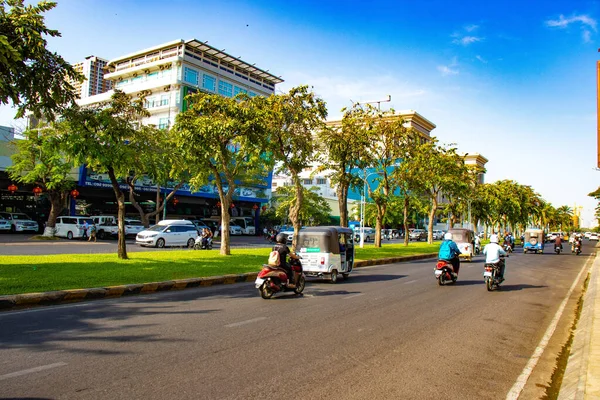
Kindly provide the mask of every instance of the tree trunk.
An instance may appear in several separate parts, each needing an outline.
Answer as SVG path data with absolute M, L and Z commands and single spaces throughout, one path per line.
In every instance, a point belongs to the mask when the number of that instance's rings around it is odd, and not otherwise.
M 292 179 L 294 183 L 296 194 L 296 200 L 294 204 L 290 207 L 289 213 L 289 217 L 292 224 L 294 228 L 294 236 L 292 244 L 292 249 L 295 250 L 296 248 L 299 232 L 301 226 L 301 222 L 299 218 L 300 211 L 303 201 L 303 188 L 300 182 L 297 171 L 292 171 Z
M 161 188 L 157 187 L 157 206 L 155 210 L 149 213 L 145 213 L 143 209 L 139 204 L 135 198 L 135 194 L 134 189 L 135 178 L 128 181 L 129 189 L 129 197 L 130 201 L 140 214 L 140 218 L 144 227 L 148 228 L 150 225 L 149 220 L 154 216 L 158 217 L 156 223 L 158 223 L 158 219 L 160 214 L 165 207 L 169 200 L 174 196 L 176 191 L 183 186 L 183 182 L 178 183 L 170 193 L 166 197 L 162 202 L 160 199 L 160 189 Z
M 380 248 L 381 246 L 381 237 L 382 223 L 385 213 L 385 209 L 386 209 L 385 205 L 377 205 L 376 203 L 377 211 L 375 233 L 375 241 L 374 246 Z
M 108 174 L 111 181 L 116 198 L 118 206 L 118 258 L 123 259 L 128 259 L 126 248 L 124 219 L 125 217 L 125 208 L 124 195 L 120 188 L 113 169 L 111 167 L 108 171 Z
M 56 231 L 55 224 L 56 226 L 56 221 L 62 210 L 63 205 L 63 201 L 65 197 L 63 192 L 53 190 L 48 192 L 48 197 L 51 204 L 51 207 L 47 222 L 44 231 L 43 236 L 48 236 L 50 237 L 55 235 Z
M 408 197 L 405 196 L 404 201 L 404 213 L 403 217 L 404 237 L 404 242 L 405 246 L 408 246 L 409 242 L 408 225 L 408 217 L 409 201 Z
M 230 231 L 229 233 L 230 221 L 229 208 L 232 201 L 233 194 L 236 188 L 234 179 L 228 180 L 228 188 L 227 193 L 224 192 L 223 187 L 223 183 L 219 174 L 219 172 L 213 169 L 216 184 L 221 204 L 221 232 L 218 233 L 221 235 L 220 254 L 223 255 L 230 255 Z
M 340 211 L 340 226 L 344 227 L 348 227 L 348 211 L 347 204 L 348 184 L 344 183 L 344 184 L 340 183 L 337 187 L 336 191 L 338 198 L 338 203 Z
M 428 230 L 428 243 L 431 244 L 433 243 L 433 225 L 438 202 L 437 201 L 437 193 L 435 193 L 432 197 L 432 207 L 429 215 Z

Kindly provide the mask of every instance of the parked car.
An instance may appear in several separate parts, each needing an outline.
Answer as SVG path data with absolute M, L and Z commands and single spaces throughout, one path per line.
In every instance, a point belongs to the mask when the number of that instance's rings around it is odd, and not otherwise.
M 375 240 L 375 229 L 370 227 L 364 227 L 364 242 L 373 241 Z M 360 242 L 361 236 L 361 230 L 362 229 L 359 228 L 355 229 L 355 242 Z
M 242 235 L 242 230 L 241 226 L 237 225 L 235 222 L 231 221 L 230 220 L 229 233 L 231 235 Z
M 409 236 L 409 240 L 413 240 L 418 241 L 423 240 L 427 240 L 427 233 L 428 232 L 423 229 L 414 229 L 410 232 Z
M 38 232 L 39 226 L 37 222 L 33 220 L 27 215 L 23 213 L 0 212 L 0 217 L 9 221 L 11 226 L 10 227 L 11 232 L 23 232 L 27 231 Z
M 590 241 L 593 240 L 598 241 L 599 239 L 598 233 L 592 232 L 590 235 L 589 239 Z
M 10 231 L 11 229 L 11 224 L 10 220 L 4 218 L 0 216 L 0 231 L 5 232 Z
M 139 233 L 145 229 L 141 221 L 133 219 L 125 218 L 124 222 L 125 224 L 125 235 L 128 236 L 135 236 Z
M 198 236 L 198 231 L 196 227 L 191 221 L 185 220 L 164 220 L 155 225 L 142 231 L 136 235 L 136 244 L 143 246 L 151 246 L 161 248 L 169 246 L 186 246 L 189 248 L 193 248 L 195 241 Z
M 87 234 L 85 224 L 87 223 L 88 227 L 94 225 L 94 221 L 90 217 L 80 216 L 61 216 L 57 218 L 55 228 L 55 236 L 60 237 L 65 237 L 70 240 L 77 238 L 87 237 Z
M 589 239 L 592 232 L 588 232 L 590 231 L 584 233 L 584 237 L 587 239 Z
M 433 233 L 433 240 L 442 240 L 445 234 L 443 230 L 434 230 Z

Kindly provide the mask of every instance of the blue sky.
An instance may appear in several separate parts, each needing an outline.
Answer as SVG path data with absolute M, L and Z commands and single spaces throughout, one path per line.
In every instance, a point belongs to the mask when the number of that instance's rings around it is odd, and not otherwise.
M 62 38 L 50 40 L 50 48 L 74 63 L 92 54 L 108 59 L 173 40 L 197 38 L 282 77 L 286 81 L 278 87 L 284 91 L 295 85 L 309 84 L 328 104 L 330 118 L 339 117 L 341 108 L 355 101 L 379 100 L 392 95 L 391 106 L 398 110 L 414 109 L 438 126 L 432 133 L 444 143 L 457 143 L 460 151 L 481 154 L 489 159 L 486 182 L 509 178 L 530 185 L 554 206 L 581 204 L 584 223 L 591 224 L 595 200 L 586 196 L 600 185 L 600 171 L 596 171 L 596 63 L 598 59 L 600 7 L 597 1 L 433 1 L 249 1 L 59 0 L 56 8 L 47 14 L 47 25 L 62 32 Z M 0 111 L 0 125 L 20 125 L 12 121 L 12 111 L 4 106 Z

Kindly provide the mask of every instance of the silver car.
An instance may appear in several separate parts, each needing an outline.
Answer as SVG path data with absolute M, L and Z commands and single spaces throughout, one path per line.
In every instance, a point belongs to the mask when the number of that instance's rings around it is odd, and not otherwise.
M 12 230 L 11 229 L 11 225 L 10 221 L 1 217 L 0 218 L 0 231 L 4 232 Z

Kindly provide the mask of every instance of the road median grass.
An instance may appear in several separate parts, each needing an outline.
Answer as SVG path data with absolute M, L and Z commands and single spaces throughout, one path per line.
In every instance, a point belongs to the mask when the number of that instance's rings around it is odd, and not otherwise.
M 167 281 L 177 279 L 257 272 L 268 257 L 270 248 L 251 249 L 231 249 L 232 256 L 220 256 L 218 250 L 204 251 L 184 250 L 145 252 L 129 252 L 129 260 L 119 260 L 116 254 L 75 254 L 32 256 L 3 256 L 0 260 L 0 295 L 18 294 L 70 289 L 102 287 L 127 284 Z M 356 260 L 364 260 L 423 254 L 437 251 L 440 244 L 412 243 L 407 247 L 402 244 L 384 244 L 382 248 L 376 248 L 372 245 L 367 245 L 362 249 L 356 248 Z

